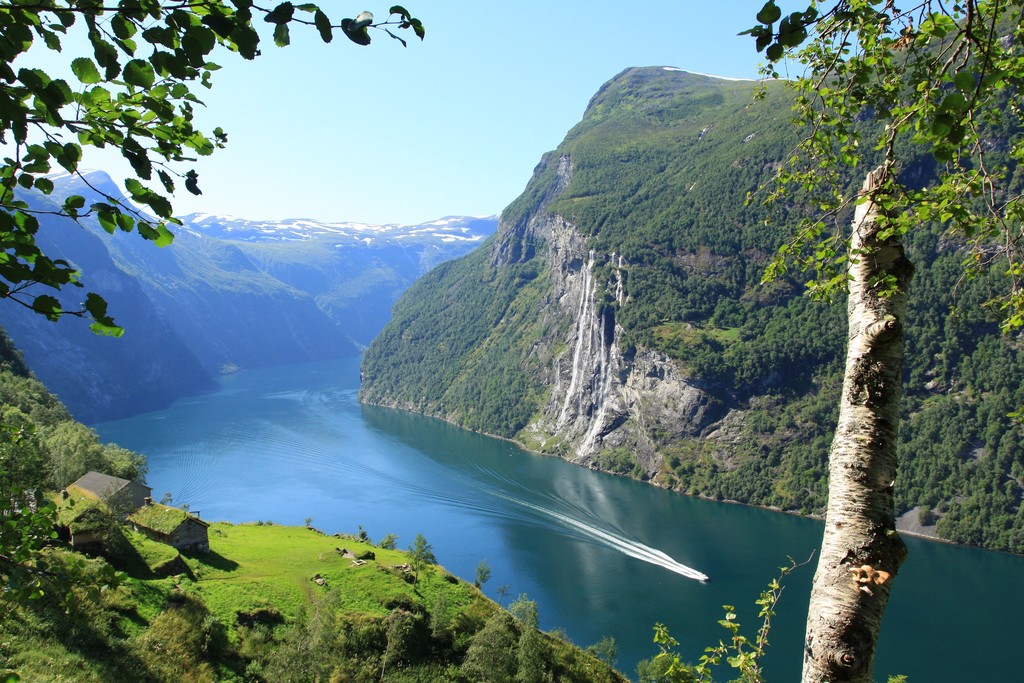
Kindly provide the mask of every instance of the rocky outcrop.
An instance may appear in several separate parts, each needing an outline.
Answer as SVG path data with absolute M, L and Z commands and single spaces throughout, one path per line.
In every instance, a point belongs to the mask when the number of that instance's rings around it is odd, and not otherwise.
M 546 337 L 535 345 L 532 356 L 545 369 L 541 379 L 551 392 L 541 414 L 522 431 L 520 438 L 528 447 L 595 468 L 604 468 L 602 453 L 625 448 L 648 477 L 654 477 L 662 466 L 658 445 L 677 438 L 699 436 L 725 415 L 725 403 L 687 376 L 677 362 L 655 350 L 621 346 L 623 330 L 616 322 L 616 312 L 631 303 L 625 295 L 624 272 L 630 267 L 620 255 L 588 249 L 585 237 L 569 220 L 546 211 L 547 200 L 517 229 L 511 230 L 495 248 L 491 264 L 507 264 L 517 258 L 526 258 L 541 246 L 552 284 L 544 312 Z M 565 188 L 572 174 L 571 159 L 563 155 L 558 161 L 556 179 L 546 198 L 551 199 Z

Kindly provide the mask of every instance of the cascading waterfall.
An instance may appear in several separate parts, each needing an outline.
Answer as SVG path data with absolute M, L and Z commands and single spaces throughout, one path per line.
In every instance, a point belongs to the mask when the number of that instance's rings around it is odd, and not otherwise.
M 594 279 L 595 252 L 591 250 L 582 277 L 575 329 L 575 343 L 568 386 L 556 424 L 558 429 L 563 429 L 575 422 L 583 437 L 576 451 L 578 455 L 587 455 L 592 452 L 605 426 L 614 393 L 613 359 L 614 341 L 614 325 L 607 311 L 598 308 L 597 299 L 598 282 Z M 621 279 L 619 276 L 615 295 L 618 302 L 624 297 Z M 556 387 L 559 383 L 560 361 L 556 366 Z M 621 268 L 622 259 L 618 256 L 618 263 Z
M 616 273 L 616 291 L 615 298 L 617 305 L 621 306 L 624 304 L 625 296 L 623 280 L 621 273 L 624 266 L 624 259 L 620 254 L 617 258 Z
M 574 351 L 569 385 L 556 424 L 561 429 L 570 419 L 570 407 L 575 397 L 576 400 L 576 416 L 582 411 L 584 392 L 580 390 L 580 385 L 585 372 L 582 361 L 591 356 L 593 342 L 592 325 L 591 320 L 594 316 L 593 271 L 595 260 L 595 253 L 593 249 L 589 253 L 588 263 L 581 273 L 583 280 L 580 289 L 580 300 L 577 311 L 575 335 L 576 343 Z
M 607 329 L 604 318 L 604 312 L 595 315 L 595 324 L 600 328 L 600 341 L 595 358 L 596 362 L 593 398 L 596 408 L 595 412 L 591 417 L 590 425 L 579 449 L 579 453 L 586 454 L 591 452 L 598 436 L 603 429 L 608 408 L 608 399 L 612 390 L 612 373 L 610 372 L 612 339 L 606 339 Z

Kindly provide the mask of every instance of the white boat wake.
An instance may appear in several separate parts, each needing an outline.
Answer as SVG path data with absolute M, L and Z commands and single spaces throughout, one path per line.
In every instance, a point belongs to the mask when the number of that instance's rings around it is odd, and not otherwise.
M 665 553 L 661 551 L 601 529 L 554 511 L 507 495 L 495 494 L 509 501 L 540 513 L 581 531 L 587 536 L 608 547 L 619 551 L 629 556 L 663 568 L 691 579 L 706 583 L 710 578 L 704 573 L 678 562 Z

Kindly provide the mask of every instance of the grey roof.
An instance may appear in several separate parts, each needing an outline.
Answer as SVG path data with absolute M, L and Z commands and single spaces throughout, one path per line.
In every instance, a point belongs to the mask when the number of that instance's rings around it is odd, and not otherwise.
M 77 480 L 72 485 L 83 489 L 99 497 L 107 497 L 119 491 L 131 482 L 128 480 L 92 471 L 90 471 Z

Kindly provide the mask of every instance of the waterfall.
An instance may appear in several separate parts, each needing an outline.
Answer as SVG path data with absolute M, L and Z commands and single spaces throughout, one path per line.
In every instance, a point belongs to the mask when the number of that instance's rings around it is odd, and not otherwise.
M 572 361 L 568 384 L 556 422 L 556 428 L 567 436 L 574 432 L 583 437 L 575 453 L 581 456 L 589 455 L 594 449 L 599 437 L 606 426 L 610 405 L 614 403 L 614 375 L 613 370 L 614 324 L 611 312 L 597 309 L 598 289 L 606 284 L 596 282 L 594 277 L 595 253 L 591 249 L 586 267 L 582 271 L 576 315 Z M 620 276 L 616 296 L 617 301 L 624 297 Z
M 617 258 L 616 271 L 616 288 L 615 299 L 617 304 L 621 307 L 624 303 L 625 297 L 623 280 L 621 272 L 624 265 L 624 259 L 620 254 Z
M 582 270 L 582 283 L 580 289 L 580 300 L 577 309 L 575 333 L 575 345 L 569 385 L 556 424 L 558 428 L 564 427 L 569 418 L 569 411 L 572 401 L 576 397 L 576 416 L 582 411 L 583 393 L 580 389 L 581 380 L 585 372 L 583 361 L 591 355 L 593 339 L 591 320 L 594 316 L 593 269 L 595 261 L 595 251 L 590 249 L 587 266 Z
M 613 339 L 606 339 L 607 326 L 603 313 L 595 321 L 600 329 L 600 345 L 596 355 L 595 390 L 593 398 L 596 408 L 596 414 L 592 415 L 588 430 L 578 450 L 579 454 L 587 454 L 591 452 L 597 437 L 604 427 L 608 404 L 608 399 L 612 390 L 611 353 Z

